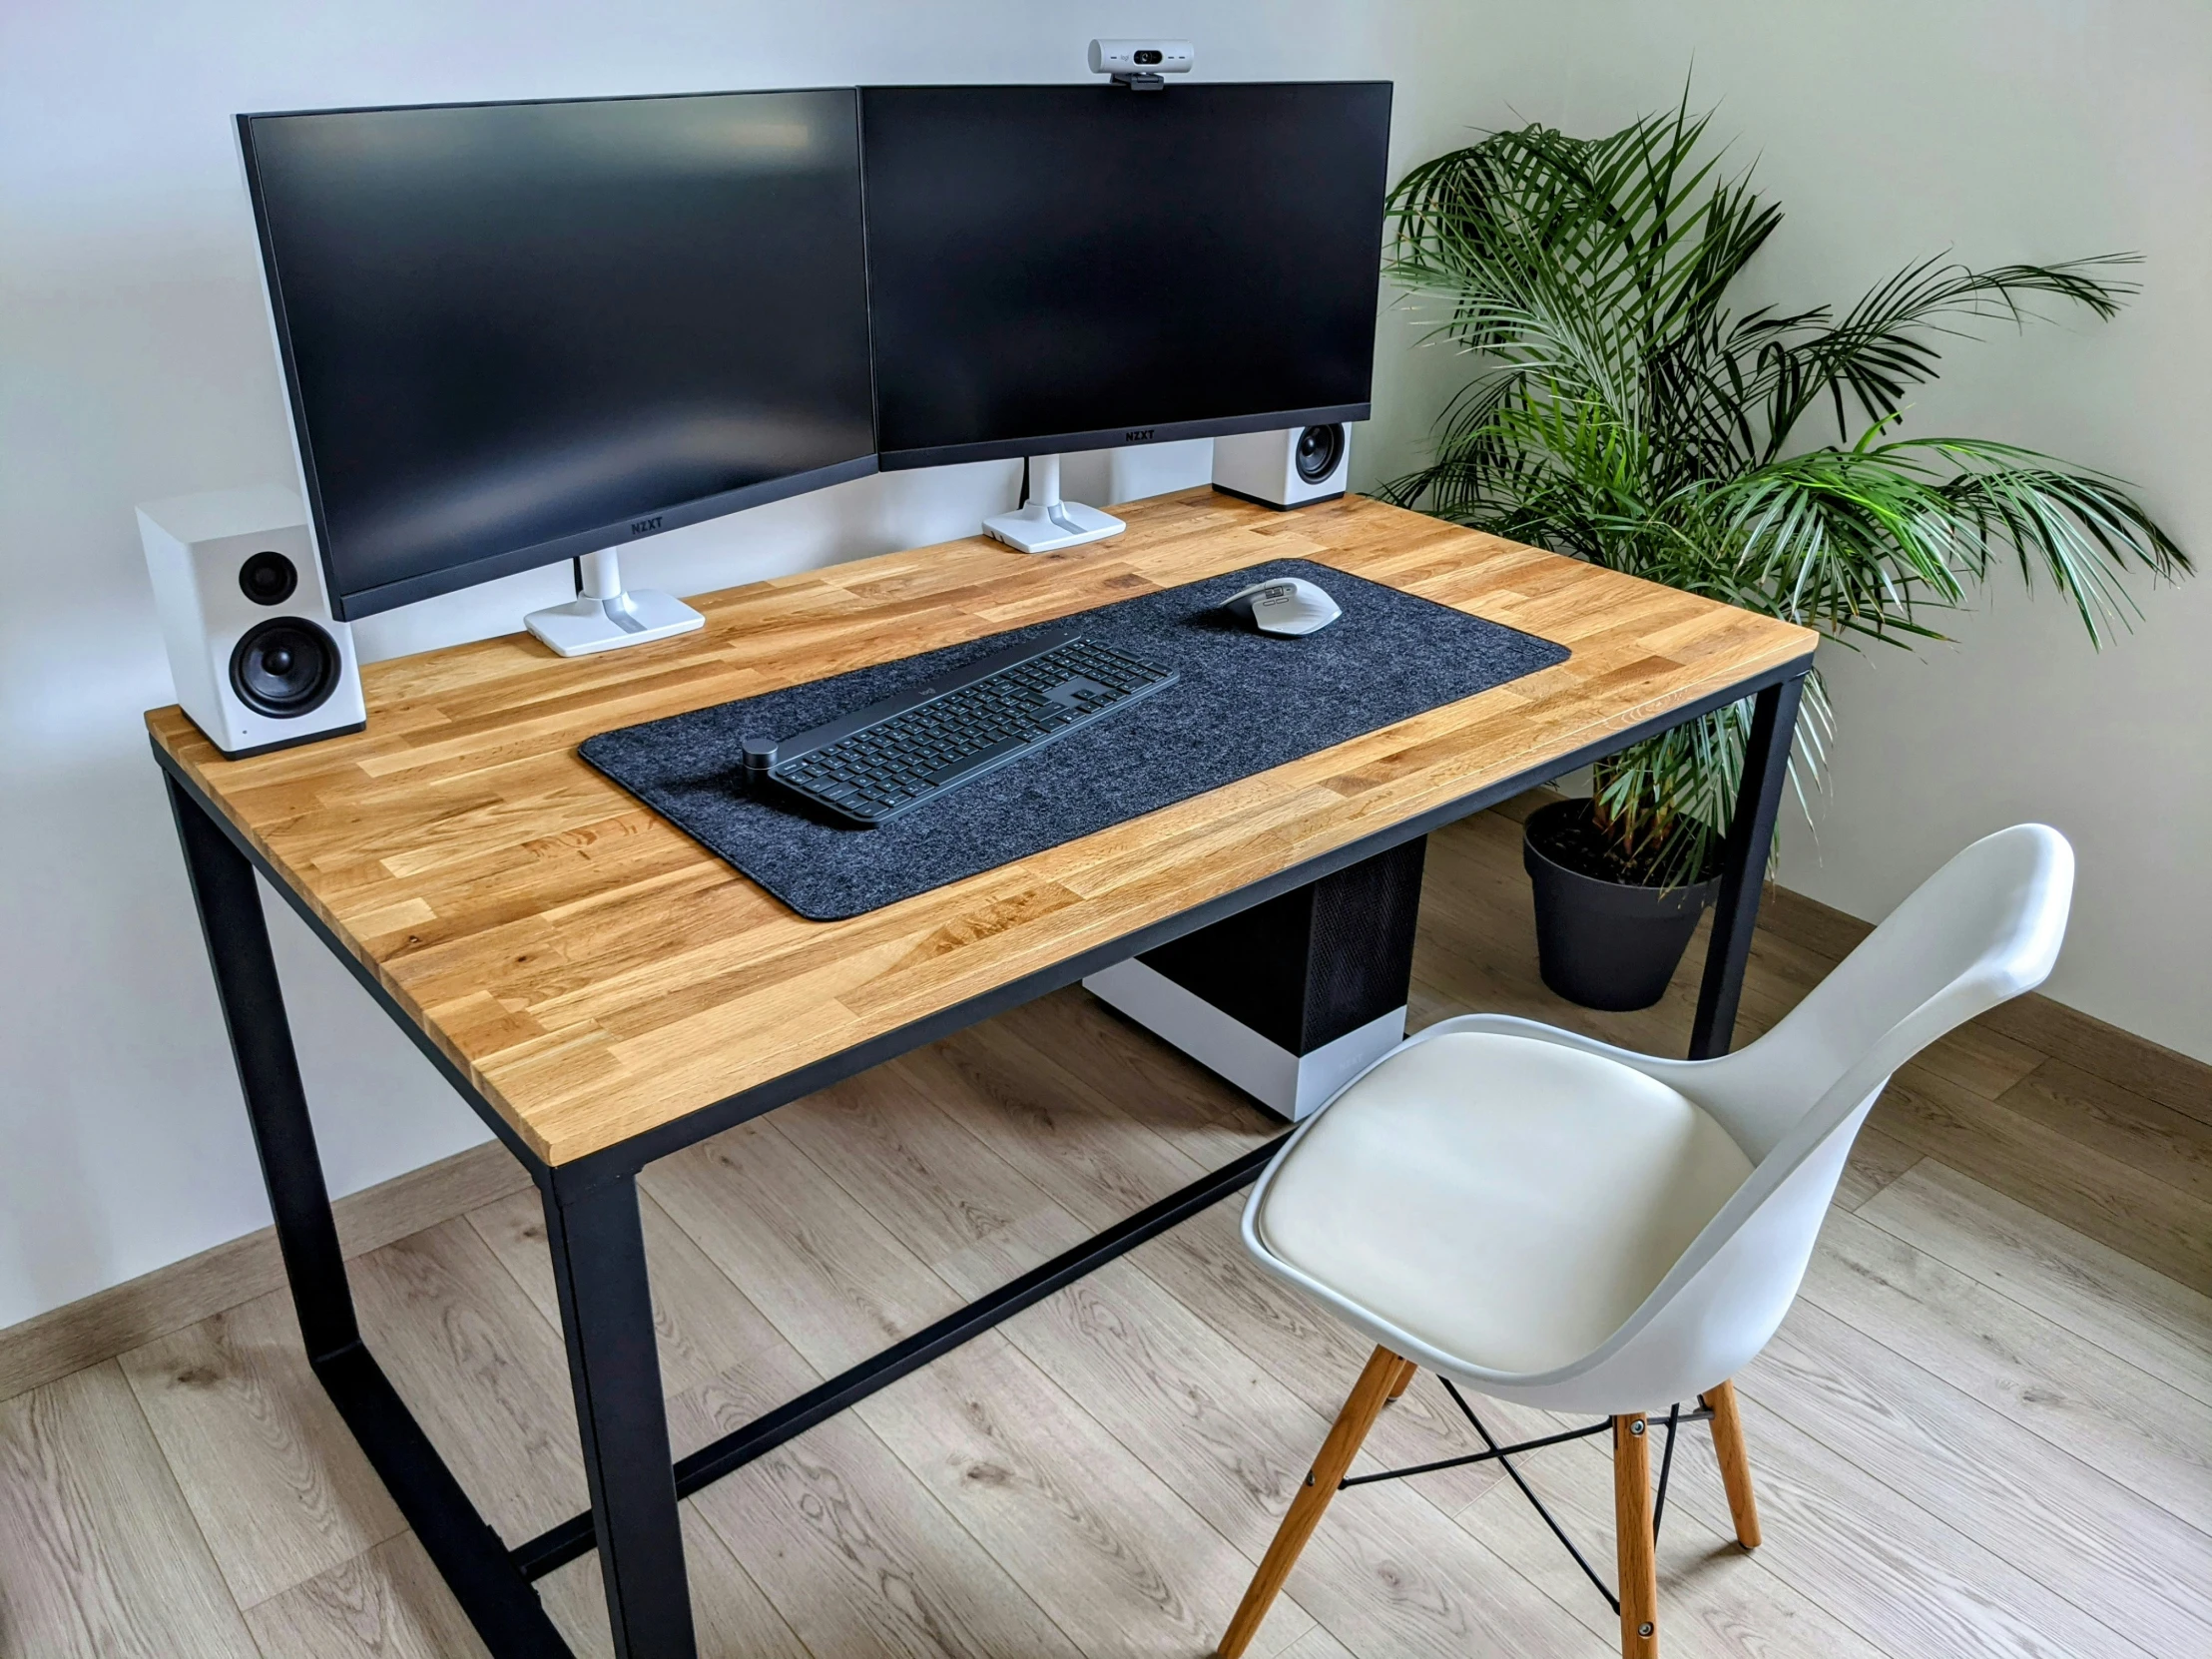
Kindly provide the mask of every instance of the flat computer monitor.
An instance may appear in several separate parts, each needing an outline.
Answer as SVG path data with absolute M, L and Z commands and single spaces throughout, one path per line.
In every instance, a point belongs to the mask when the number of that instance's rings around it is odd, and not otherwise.
M 875 470 L 855 91 L 842 89 L 241 116 L 240 132 L 308 498 L 335 614 L 347 619 Z
M 861 104 L 880 462 L 891 468 L 1358 420 L 1369 416 L 1391 91 L 1389 83 L 1179 84 L 1155 94 L 1102 85 L 862 88 Z

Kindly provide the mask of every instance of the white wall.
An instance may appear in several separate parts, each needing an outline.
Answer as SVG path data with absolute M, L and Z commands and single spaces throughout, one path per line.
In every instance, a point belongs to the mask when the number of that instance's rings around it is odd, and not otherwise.
M 2199 560 L 2212 565 L 2212 16 L 2200 0 L 1861 0 L 1820 6 L 1741 0 L 1568 0 L 1545 9 L 1570 130 L 1596 133 L 1672 100 L 1694 59 L 1694 102 L 1719 105 L 1716 126 L 1789 216 L 1756 267 L 1758 294 L 1790 306 L 1851 298 L 1910 261 L 1946 250 L 1976 266 L 2140 251 L 2142 294 L 2110 325 L 2084 314 L 1947 348 L 1944 380 L 1916 399 L 1906 433 L 1982 435 L 2029 445 L 2121 475 Z M 1823 651 L 1841 722 L 1831 792 L 1817 829 L 1785 839 L 1784 882 L 1862 917 L 1878 918 L 1947 854 L 1977 835 L 2027 818 L 2055 824 L 2076 843 L 2080 875 L 2068 943 L 2047 990 L 2060 1000 L 2194 1056 L 2212 1060 L 2212 578 L 2166 588 L 2135 582 L 2145 619 L 2100 654 L 2046 587 L 2031 600 L 2012 574 L 1967 614 L 1938 623 L 1958 642 L 1919 653 Z
M 1673 98 L 1687 63 L 1792 213 L 1765 278 L 1790 298 L 1845 294 L 1925 250 L 1989 261 L 2142 248 L 2150 291 L 2124 318 L 1965 349 L 1917 422 L 2036 442 L 2131 475 L 2186 538 L 2212 550 L 2212 485 L 2187 448 L 2206 429 L 2208 40 L 2191 0 L 1762 7 L 1753 0 L 1556 0 L 1553 5 L 1218 0 L 1174 6 L 973 0 L 924 7 L 881 0 L 634 0 L 620 7 L 493 0 L 318 4 L 193 0 L 165 7 L 0 7 L 0 1327 L 265 1224 L 267 1217 L 140 710 L 171 699 L 129 508 L 139 499 L 286 476 L 289 451 L 227 119 L 237 109 L 923 79 L 1077 79 L 1092 34 L 1188 33 L 1209 76 L 1381 76 L 1397 81 L 1394 172 L 1479 128 L 1539 117 L 1592 131 Z M 2053 606 L 2001 599 L 1960 623 L 1962 650 L 1835 668 L 1846 733 L 1819 856 L 1792 842 L 1787 878 L 1833 903 L 1872 916 L 1972 832 L 2030 814 L 2061 824 L 2083 849 L 2082 895 L 2057 994 L 2174 1046 L 2212 1058 L 2204 998 L 2212 761 L 2191 647 L 2212 634 L 2212 585 L 2147 596 L 2149 624 L 2095 660 Z M 320 948 L 278 910 L 274 927 L 334 1190 L 348 1192 L 482 1138 L 481 1129 Z M 626 571 L 684 592 L 959 534 L 1012 499 L 1010 466 L 880 477 L 664 537 L 625 556 Z M 1361 473 L 1402 466 L 1456 368 L 1386 320 Z M 498 631 L 564 589 L 556 570 L 436 601 L 362 625 L 372 656 Z M 1119 459 L 1128 493 L 1173 480 L 1171 458 Z M 1107 460 L 1070 465 L 1071 491 L 1112 492 Z
M 446 0 L 335 4 L 188 0 L 167 6 L 0 6 L 0 1327 L 264 1225 L 267 1214 L 141 710 L 172 700 L 130 509 L 137 500 L 289 476 L 289 451 L 228 117 L 241 109 L 911 80 L 1084 80 L 1083 47 L 1093 34 L 1177 32 L 1199 40 L 1202 74 L 1227 78 L 1370 76 L 1399 80 L 1397 164 L 1442 147 L 1475 79 L 1420 52 L 1408 18 L 1380 18 L 1356 0 L 1071 6 L 992 0 L 924 7 L 881 0 L 634 0 L 621 6 Z M 286 911 L 273 907 L 274 928 L 333 1190 L 352 1191 L 483 1138 L 481 1127 Z M 968 533 L 983 514 L 1011 505 L 1015 467 L 996 464 L 875 478 L 662 537 L 624 556 L 631 579 L 687 592 Z M 510 630 L 525 609 L 566 595 L 558 568 L 372 619 L 359 632 L 370 657 Z M 1204 451 L 1081 458 L 1068 467 L 1070 494 L 1147 493 L 1204 473 Z M 1162 216 L 1223 208 L 1163 201 Z

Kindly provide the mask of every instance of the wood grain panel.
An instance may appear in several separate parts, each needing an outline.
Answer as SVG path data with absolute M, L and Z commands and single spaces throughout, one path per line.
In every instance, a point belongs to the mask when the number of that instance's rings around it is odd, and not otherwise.
M 671 1396 L 749 1367 L 762 1353 L 783 1343 L 774 1327 L 713 1264 L 649 1194 L 640 1193 L 640 1214 L 653 1292 L 663 1388 Z M 557 1294 L 545 1239 L 543 1209 L 534 1188 L 473 1212 L 467 1219 L 555 1332 L 561 1330 Z
M 2212 1653 L 2212 1538 L 2105 1476 L 2094 1465 L 1987 1410 L 1954 1388 L 1931 1382 L 1911 1362 L 1817 1308 L 1801 1303 L 1750 1379 L 1762 1402 L 1844 1457 L 2146 1650 L 2157 1654 Z
M 2212 1201 L 2212 1125 L 2157 1103 L 2060 1059 L 2045 1061 L 1998 1097 L 1998 1105 L 2094 1149 L 2200 1201 Z
M 1080 1650 L 854 1414 L 833 1418 L 703 1491 L 693 1502 L 812 1653 L 841 1659 L 1077 1659 Z
M 0 1641 L 11 1656 L 83 1655 L 100 1659 L 256 1659 L 256 1648 L 118 1367 L 111 1362 L 0 1404 Z
M 767 1121 L 756 1120 L 650 1166 L 640 1182 L 813 1368 L 826 1377 L 836 1374 L 959 1307 L 961 1299 Z
M 239 1605 L 247 1608 L 333 1567 L 402 1531 L 406 1524 L 310 1372 L 288 1298 L 280 1293 L 261 1298 L 122 1357 L 121 1365 Z
M 1800 1297 L 1894 1350 L 1909 1351 L 1921 1367 L 2200 1529 L 2212 1533 L 2212 1407 L 2150 1377 L 1852 1214 L 1832 1212 Z
M 2000 1552 L 1941 1523 L 1903 1493 L 1829 1450 L 1789 1420 L 1747 1396 L 1742 1403 L 1747 1435 L 1757 1448 L 1765 1542 L 1752 1560 L 1896 1659 L 1940 1655 L 1947 1659 L 2152 1659 L 2149 1655 L 2006 1560 Z M 1725 1534 L 1732 1524 L 1717 1465 L 1710 1457 L 1677 1455 L 1670 1489 L 1669 1516 L 1686 1509 L 1711 1530 Z M 1737 1378 L 1740 1391 L 1756 1386 L 1759 1361 Z
M 775 1128 L 884 1225 L 915 1258 L 930 1266 L 976 1246 L 1050 1207 L 1051 1199 L 958 1122 L 957 1091 L 935 1087 L 926 1051 L 867 1071 L 778 1112 Z
M 565 1353 L 558 1338 L 465 1220 L 455 1220 L 362 1258 L 352 1268 L 362 1330 L 372 1353 L 483 1517 L 509 1541 L 521 1541 L 586 1506 L 587 1498 Z
M 1219 1609 L 1239 1595 L 1253 1565 L 1160 1480 L 1138 1465 L 1080 1406 L 994 1332 L 862 1402 L 857 1412 L 905 1465 L 1088 1654 L 1185 1656 L 1205 1652 L 1219 1625 Z M 1256 1653 L 1274 1654 L 1313 1627 L 1302 1611 L 1286 1606 Z
M 1869 1125 L 2021 1201 L 2199 1292 L 2212 1294 L 2212 1205 L 2145 1175 L 2137 1168 L 1925 1070 L 1916 1062 L 1901 1068 L 1870 1115 Z
M 249 1609 L 245 1617 L 266 1659 L 490 1659 L 487 1652 L 414 1535 L 406 1532 Z
M 1860 1211 L 1874 1224 L 2196 1398 L 2212 1402 L 2212 1300 L 1948 1167 L 1930 1160 Z
M 1201 489 L 1132 506 L 1126 535 L 1064 556 L 1020 556 L 977 537 L 705 596 L 703 631 L 608 656 L 563 661 L 523 634 L 369 667 L 363 733 L 227 763 L 174 707 L 148 716 L 154 738 L 544 1160 L 571 1161 L 1529 769 L 1811 652 L 1809 631 L 1361 499 L 1280 515 Z M 844 922 L 805 922 L 579 761 L 574 747 L 594 733 L 874 664 L 1284 556 L 1314 559 L 1560 642 L 1575 652 L 1567 663 L 1080 840 Z
M 1862 1127 L 1841 1177 L 1834 1203 L 1847 1210 L 1858 1210 L 1923 1160 L 1920 1151 L 1878 1129 Z

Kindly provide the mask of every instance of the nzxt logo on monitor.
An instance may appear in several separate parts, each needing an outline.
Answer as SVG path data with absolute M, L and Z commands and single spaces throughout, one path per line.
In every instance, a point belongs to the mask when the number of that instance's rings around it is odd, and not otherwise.
M 655 515 L 651 517 L 632 521 L 629 527 L 633 535 L 643 534 L 659 529 L 662 524 L 664 515 Z
M 1130 429 L 1124 433 L 1124 442 L 1140 442 L 1153 440 L 1156 428 Z

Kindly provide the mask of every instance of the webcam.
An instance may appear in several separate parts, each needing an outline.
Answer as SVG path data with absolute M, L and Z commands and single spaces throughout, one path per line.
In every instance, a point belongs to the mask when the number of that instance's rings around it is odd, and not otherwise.
M 1156 91 L 1164 89 L 1163 75 L 1189 73 L 1195 62 L 1195 46 L 1189 41 L 1143 39 L 1091 40 L 1087 57 L 1092 72 L 1110 75 L 1115 83 L 1139 91 Z

